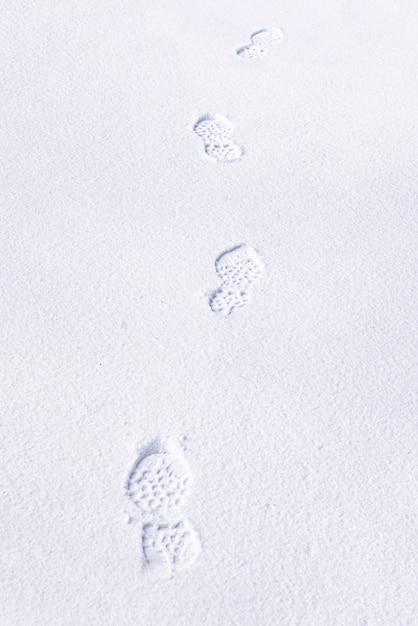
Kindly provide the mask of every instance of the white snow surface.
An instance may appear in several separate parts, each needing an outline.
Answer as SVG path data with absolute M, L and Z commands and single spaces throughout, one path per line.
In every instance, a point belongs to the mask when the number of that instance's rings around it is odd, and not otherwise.
M 0 623 L 6 626 L 276 626 L 401 626 L 418 624 L 418 413 L 417 409 L 418 213 L 418 10 L 413 0 L 240 0 L 203 2 L 172 0 L 2 0 L 0 27 L 1 440 L 1 566 Z M 128 493 L 128 480 L 140 460 L 152 454 L 166 455 L 172 446 L 194 478 L 177 520 L 145 520 Z M 241 245 L 253 249 L 265 268 L 247 302 L 219 316 L 210 307 L 211 294 L 219 287 L 216 259 Z M 211 157 L 193 128 L 204 119 L 227 119 L 243 156 L 230 162 Z M 144 528 L 159 550 L 185 550 L 186 556 L 170 576 L 151 576 L 144 551 Z M 239 55 L 260 31 L 282 32 L 282 39 L 259 55 Z M 181 548 L 181 534 L 163 539 L 173 529 L 188 529 L 194 543 Z

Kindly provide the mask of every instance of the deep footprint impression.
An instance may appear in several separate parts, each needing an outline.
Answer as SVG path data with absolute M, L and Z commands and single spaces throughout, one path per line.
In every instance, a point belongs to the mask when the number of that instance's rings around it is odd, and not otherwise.
M 264 272 L 264 266 L 256 251 L 251 246 L 245 245 L 240 245 L 233 249 L 224 253 L 216 260 L 215 265 L 216 271 L 221 281 L 221 287 L 211 294 L 209 301 L 210 306 L 213 312 L 226 316 L 230 314 L 234 308 L 242 307 L 250 301 L 250 294 L 253 284 L 259 280 Z
M 258 31 L 251 36 L 251 45 L 242 47 L 237 50 L 237 55 L 245 59 L 249 59 L 257 57 L 264 56 L 268 50 L 282 42 L 284 37 L 283 31 L 279 28 L 275 28 L 271 29 L 267 29 Z
M 220 115 L 206 115 L 198 120 L 194 127 L 194 132 L 203 139 L 206 154 L 220 162 L 232 162 L 240 159 L 244 152 L 242 147 L 235 142 L 233 138 L 234 128 L 229 120 Z
M 127 486 L 127 495 L 140 512 L 143 524 L 143 551 L 146 563 L 152 572 L 161 578 L 169 578 L 173 572 L 187 568 L 195 559 L 201 551 L 199 536 L 189 520 L 184 518 L 181 511 L 190 492 L 192 481 L 192 474 L 186 462 L 177 454 L 162 451 L 140 458 L 129 476 Z

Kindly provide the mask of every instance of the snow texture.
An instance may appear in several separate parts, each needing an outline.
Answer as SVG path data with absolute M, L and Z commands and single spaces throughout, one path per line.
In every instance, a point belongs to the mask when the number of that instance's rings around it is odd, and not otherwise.
M 1 548 L 0 624 L 7 626 L 414 626 L 418 616 L 418 430 L 417 426 L 418 336 L 417 102 L 418 10 L 413 0 L 214 1 L 16 0 L 1 3 L 0 38 L 0 257 L 0 430 Z M 253 34 L 278 28 L 286 36 L 262 55 Z M 257 280 L 241 288 L 247 262 L 228 263 L 236 246 L 254 264 Z M 155 462 L 166 482 L 146 478 L 147 465 Z M 198 132 L 195 125 L 208 110 L 216 112 Z M 183 458 L 193 478 L 193 488 L 184 482 Z M 236 54 L 240 45 L 252 49 L 249 59 Z M 177 451 L 159 443 L 176 442 Z

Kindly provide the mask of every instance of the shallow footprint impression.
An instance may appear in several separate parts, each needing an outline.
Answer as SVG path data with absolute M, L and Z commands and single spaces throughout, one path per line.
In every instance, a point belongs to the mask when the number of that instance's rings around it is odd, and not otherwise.
M 195 560 L 201 551 L 201 546 L 198 534 L 190 522 L 184 519 L 180 519 L 174 523 L 156 523 L 146 525 L 143 530 L 143 549 L 146 562 L 152 573 L 164 578 L 170 577 L 173 572 L 183 570 L 189 567 Z
M 206 115 L 198 120 L 194 127 L 194 132 L 203 140 L 206 154 L 220 162 L 230 162 L 239 160 L 243 155 L 243 148 L 235 142 L 233 138 L 234 128 L 229 120 L 220 115 Z
M 238 308 L 243 306 L 250 302 L 252 285 L 260 279 L 264 272 L 264 266 L 256 251 L 250 246 L 246 245 L 242 245 L 224 253 L 216 260 L 215 265 L 216 271 L 221 281 L 221 286 L 211 294 L 209 301 L 210 306 L 213 312 L 226 316 L 230 314 L 234 308 Z
M 127 495 L 140 512 L 143 524 L 142 547 L 146 564 L 153 575 L 159 578 L 169 578 L 174 572 L 187 568 L 195 559 L 201 551 L 199 536 L 189 520 L 185 519 L 182 512 L 186 499 L 190 494 L 192 475 L 190 468 L 178 453 L 172 441 L 169 445 L 170 452 L 164 450 L 155 452 L 139 459 L 129 477 L 127 485 Z
M 129 477 L 127 488 L 128 495 L 131 500 L 139 509 L 144 519 L 153 519 L 157 517 L 168 517 L 173 509 L 181 508 L 190 492 L 191 482 L 191 473 L 185 462 L 171 455 L 167 451 L 147 456 L 137 464 Z
M 242 47 L 237 50 L 237 55 L 244 59 L 250 59 L 266 55 L 268 50 L 282 42 L 284 37 L 283 31 L 279 28 L 273 28 L 271 29 L 266 29 L 258 31 L 251 36 L 251 44 L 247 46 Z

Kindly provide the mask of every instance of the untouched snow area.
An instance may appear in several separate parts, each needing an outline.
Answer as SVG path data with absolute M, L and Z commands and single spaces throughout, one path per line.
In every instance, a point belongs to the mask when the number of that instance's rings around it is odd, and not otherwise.
M 417 341 L 418 281 L 418 7 L 412 0 L 311 0 L 182 2 L 178 0 L 16 0 L 0 3 L 1 247 L 1 570 L 0 623 L 5 626 L 276 626 L 401 626 L 418 624 L 418 480 Z

